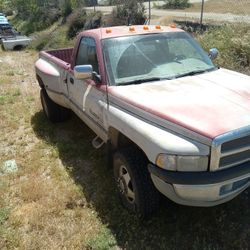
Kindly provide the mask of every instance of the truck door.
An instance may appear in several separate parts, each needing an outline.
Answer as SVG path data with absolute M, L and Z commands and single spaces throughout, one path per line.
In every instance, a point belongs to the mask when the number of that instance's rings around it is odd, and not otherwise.
M 106 128 L 104 120 L 104 114 L 103 110 L 105 105 L 107 102 L 106 88 L 99 86 L 92 80 L 78 80 L 74 78 L 73 73 L 70 73 L 68 77 L 69 98 L 71 103 L 71 107 L 85 123 L 91 127 L 95 131 L 97 135 L 104 139 L 104 135 L 106 132 Z M 96 50 L 96 43 L 94 39 L 90 37 L 82 37 L 76 57 L 76 65 L 92 65 L 94 71 L 99 75 L 99 69 L 98 58 Z

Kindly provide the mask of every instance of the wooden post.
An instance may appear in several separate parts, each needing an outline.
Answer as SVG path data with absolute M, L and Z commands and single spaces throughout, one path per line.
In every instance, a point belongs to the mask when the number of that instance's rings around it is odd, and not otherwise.
M 151 0 L 149 0 L 149 23 L 147 24 L 150 24 L 151 18 Z
M 202 26 L 203 22 L 204 8 L 204 0 L 202 0 L 201 11 L 200 24 L 200 28 Z

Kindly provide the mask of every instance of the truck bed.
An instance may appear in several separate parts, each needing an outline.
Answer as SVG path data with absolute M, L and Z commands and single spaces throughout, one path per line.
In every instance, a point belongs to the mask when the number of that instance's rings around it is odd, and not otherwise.
M 55 63 L 56 64 L 60 67 L 64 68 L 64 69 L 68 70 L 71 64 L 71 59 L 73 52 L 73 48 L 69 48 L 65 49 L 61 49 L 45 51 L 41 51 L 40 53 L 40 57 L 43 57 L 50 61 Z
M 31 39 L 25 36 L 19 36 L 21 35 L 15 36 L 17 35 L 13 36 L 1 38 L 3 47 L 6 50 L 18 50 L 24 48 L 30 44 L 31 40 Z
M 69 64 L 71 63 L 71 59 L 73 51 L 73 48 L 68 48 L 70 49 L 62 49 L 46 51 L 46 53 L 52 56 L 53 57 L 57 57 L 55 58 L 59 59 L 64 62 Z

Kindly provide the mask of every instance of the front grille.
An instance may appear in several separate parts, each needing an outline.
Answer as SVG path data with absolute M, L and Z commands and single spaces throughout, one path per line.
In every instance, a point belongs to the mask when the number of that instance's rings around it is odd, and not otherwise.
M 221 146 L 221 151 L 219 163 L 219 168 L 226 168 L 235 166 L 249 161 L 250 163 L 250 135 L 247 135 L 247 136 L 239 138 L 226 142 L 224 142 Z
M 248 135 L 248 136 L 240 138 L 230 141 L 223 143 L 221 147 L 221 152 L 224 153 L 232 150 L 236 150 L 241 148 L 248 147 L 250 148 L 250 135 Z

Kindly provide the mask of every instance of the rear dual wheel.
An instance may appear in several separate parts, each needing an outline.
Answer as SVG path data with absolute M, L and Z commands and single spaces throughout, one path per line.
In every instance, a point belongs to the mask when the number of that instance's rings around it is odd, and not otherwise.
M 44 88 L 43 87 L 40 91 L 40 96 L 43 109 L 44 112 L 46 116 L 50 121 L 54 123 L 59 122 L 65 121 L 69 119 L 71 115 L 71 111 L 68 109 L 61 106 L 57 104 L 53 101 L 51 99 Z

